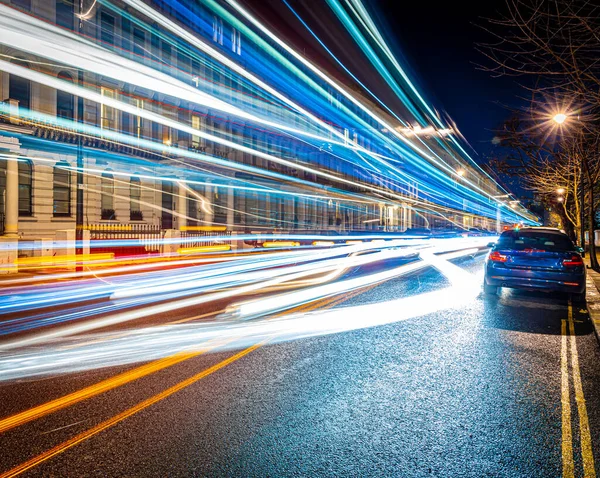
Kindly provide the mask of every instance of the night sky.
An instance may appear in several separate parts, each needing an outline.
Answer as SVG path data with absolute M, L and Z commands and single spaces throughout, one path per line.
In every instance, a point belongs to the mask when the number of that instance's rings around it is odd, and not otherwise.
M 478 70 L 475 63 L 485 63 L 485 58 L 473 48 L 476 42 L 490 40 L 489 35 L 475 25 L 486 25 L 484 18 L 497 17 L 505 8 L 505 0 L 489 0 L 478 2 L 440 2 L 384 0 L 370 0 L 370 4 L 379 12 L 378 24 L 388 24 L 387 36 L 390 41 L 397 41 L 397 51 L 403 56 L 419 86 L 436 108 L 449 114 L 469 143 L 480 154 L 473 158 L 482 164 L 494 153 L 491 142 L 494 135 L 492 130 L 500 125 L 511 113 L 504 105 L 519 107 L 524 102 L 517 97 L 524 93 L 515 78 L 494 78 L 487 72 Z

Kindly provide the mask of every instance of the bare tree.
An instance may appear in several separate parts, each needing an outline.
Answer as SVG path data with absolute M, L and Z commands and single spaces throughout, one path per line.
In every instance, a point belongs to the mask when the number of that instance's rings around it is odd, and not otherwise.
M 506 0 L 507 9 L 503 17 L 488 20 L 482 27 L 490 34 L 494 41 L 480 44 L 476 47 L 489 61 L 483 68 L 499 76 L 532 76 L 540 80 L 539 89 L 554 91 L 559 88 L 563 96 L 577 100 L 584 96 L 586 102 L 600 103 L 600 5 L 588 0 Z
M 553 209 L 568 225 L 564 228 L 570 231 L 574 231 L 577 236 L 581 228 L 580 199 L 579 191 L 580 185 L 579 163 L 573 154 L 574 142 L 556 143 L 549 143 L 544 140 L 544 133 L 538 128 L 533 128 L 518 115 L 513 115 L 496 134 L 499 146 L 507 153 L 492 161 L 492 166 L 496 172 L 507 175 L 520 178 L 524 187 L 534 193 L 546 207 Z M 563 193 L 556 192 L 564 188 Z M 557 201 L 560 196 L 563 202 Z
M 509 75 L 532 78 L 524 88 L 532 95 L 532 105 L 529 116 L 540 122 L 549 121 L 557 112 L 565 112 L 576 121 L 568 135 L 560 129 L 560 144 L 548 155 L 543 137 L 519 138 L 520 154 L 526 151 L 530 186 L 548 191 L 554 181 L 568 180 L 564 187 L 573 193 L 583 186 L 587 189 L 584 204 L 578 204 L 577 193 L 565 198 L 564 215 L 575 227 L 585 228 L 578 213 L 583 208 L 588 224 L 591 265 L 596 270 L 600 269 L 595 253 L 594 236 L 594 214 L 597 204 L 595 191 L 600 175 L 598 160 L 600 131 L 597 116 L 592 113 L 600 108 L 600 5 L 586 0 L 507 0 L 505 16 L 489 20 L 482 26 L 490 35 L 492 40 L 476 47 L 489 60 L 482 68 L 497 76 Z

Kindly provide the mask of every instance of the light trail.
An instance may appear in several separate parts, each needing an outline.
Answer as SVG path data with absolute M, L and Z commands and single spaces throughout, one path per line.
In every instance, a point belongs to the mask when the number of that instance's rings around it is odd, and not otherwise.
M 416 249 L 392 250 L 386 254 L 355 257 L 349 260 L 341 258 L 329 263 L 321 264 L 316 261 L 368 250 L 377 250 L 382 247 L 367 243 L 340 249 L 316 251 L 302 254 L 287 254 L 255 258 L 231 265 L 224 264 L 196 272 L 186 270 L 155 273 L 156 279 L 145 279 L 138 277 L 113 279 L 112 283 L 84 284 L 73 283 L 67 286 L 53 287 L 47 290 L 19 293 L 13 290 L 9 296 L 5 296 L 0 307 L 3 313 L 32 310 L 55 305 L 61 305 L 104 297 L 116 299 L 125 299 L 112 304 L 41 316 L 29 316 L 4 322 L 0 328 L 0 333 L 11 333 L 80 320 L 102 314 L 101 318 L 66 326 L 23 339 L 0 344 L 0 351 L 44 341 L 50 338 L 73 334 L 122 323 L 180 308 L 189 307 L 261 290 L 266 290 L 286 282 L 300 279 L 319 273 L 324 273 L 345 268 L 344 260 L 349 266 L 379 261 L 385 258 L 406 256 L 414 253 Z M 109 313 L 134 307 L 139 309 L 112 315 Z M 185 299 L 181 297 L 202 293 L 206 294 Z M 291 266 L 300 261 L 309 263 L 304 265 Z M 153 302 L 159 302 L 158 306 L 148 306 Z M 165 304 L 159 303 L 166 300 L 172 301 Z
M 165 92 L 178 98 L 210 106 L 251 121 L 264 124 L 276 129 L 310 137 L 312 133 L 305 130 L 291 129 L 284 124 L 269 123 L 210 95 L 202 93 L 172 77 L 130 60 L 117 61 L 118 56 L 108 50 L 100 49 L 95 45 L 57 28 L 18 12 L 6 6 L 6 15 L 12 17 L 6 21 L 6 28 L 10 33 L 4 41 L 14 46 L 20 44 L 21 48 L 65 62 L 65 52 L 71 52 L 70 44 L 64 44 L 64 37 L 73 42 L 82 41 L 82 45 L 90 49 L 90 56 L 77 61 L 87 61 L 93 63 L 79 66 L 95 72 L 106 69 L 107 65 L 115 65 L 115 71 L 122 71 L 120 78 L 131 83 L 132 79 L 141 78 L 137 84 L 159 91 Z M 418 199 L 400 195 L 365 184 L 359 185 L 354 181 L 291 161 L 206 133 L 115 99 L 103 96 L 79 86 L 50 77 L 39 72 L 24 71 L 17 65 L 10 66 L 5 61 L 2 68 L 78 96 L 84 96 L 100 104 L 109 106 L 169 127 L 222 145 L 290 168 L 299 169 L 344 184 L 363 188 L 388 195 L 390 199 L 408 202 L 422 202 Z M 158 12 L 136 0 L 129 0 L 127 3 L 155 20 L 180 38 L 206 53 L 226 66 L 237 74 L 246 75 L 247 79 L 271 94 L 276 94 L 281 101 L 287 101 L 292 109 L 307 117 L 330 134 L 344 140 L 336 142 L 314 134 L 312 140 L 324 141 L 331 147 L 347 149 L 353 152 L 359 150 L 383 166 L 382 175 L 397 178 L 398 183 L 387 182 L 388 186 L 402 190 L 402 182 L 412 180 L 412 176 L 398 169 L 379 154 L 373 154 L 339 131 L 264 83 L 259 84 L 260 80 L 243 69 L 200 39 L 179 27 Z M 362 122 L 372 136 L 401 155 L 408 155 L 412 161 L 429 171 L 430 175 L 448 187 L 455 172 L 436 154 L 432 156 L 420 149 L 415 149 L 415 144 L 402 136 L 392 126 L 388 129 L 395 139 L 403 143 L 402 147 L 386 138 L 377 129 L 369 126 Z M 479 212 L 493 217 L 495 211 L 489 205 L 490 194 L 481 189 L 465 177 L 456 189 L 478 204 Z M 31 32 L 26 31 L 28 26 L 34 25 L 42 29 L 44 33 L 39 35 L 43 39 L 46 50 L 40 48 L 39 39 L 31 41 Z M 429 184 L 418 181 L 421 186 L 420 191 L 428 191 L 427 196 L 431 198 L 435 188 Z M 461 201 L 453 197 L 446 200 L 446 204 L 455 206 L 460 205 Z M 344 108 L 345 114 L 354 121 L 363 121 L 350 111 Z M 343 161 L 352 162 L 351 158 L 332 151 L 333 155 Z M 432 162 L 451 176 L 443 174 L 422 159 Z M 323 90 L 318 84 L 310 80 L 310 84 L 323 95 Z M 293 56 L 307 66 L 306 60 L 297 54 Z M 515 214 L 511 211 L 501 211 L 504 215 Z M 201 160 L 215 162 L 214 158 L 209 159 L 205 157 Z M 318 76 L 323 79 L 324 73 L 319 71 Z M 319 70 L 313 67 L 311 71 L 316 74 Z M 462 183 L 469 184 L 470 189 L 464 187 Z M 301 78 L 310 79 L 304 73 Z M 361 105 L 363 113 L 368 109 Z M 233 167 L 240 168 L 232 163 L 228 164 Z M 268 32 L 263 26 L 262 33 Z M 378 118 L 379 123 L 383 124 L 382 119 Z M 217 9 L 213 3 L 208 3 Z M 431 148 L 426 148 L 432 153 Z
M 282 310 L 282 300 L 289 309 L 298 304 L 298 296 L 283 293 L 275 304 L 262 309 L 262 318 L 258 318 L 256 309 L 243 318 L 254 318 L 254 320 L 223 320 L 209 323 L 167 326 L 134 330 L 117 336 L 104 334 L 85 337 L 83 345 L 80 338 L 64 339 L 45 346 L 39 343 L 34 351 L 15 351 L 0 358 L 0 381 L 27 377 L 78 371 L 155 359 L 182 352 L 191 353 L 208 340 L 226 340 L 228 345 L 217 350 L 227 350 L 243 348 L 275 335 L 278 341 L 287 341 L 383 325 L 423 316 L 448 308 L 458 307 L 474 299 L 480 292 L 480 281 L 457 266 L 451 264 L 448 260 L 474 254 L 478 249 L 468 248 L 441 256 L 425 255 L 423 261 L 426 266 L 433 266 L 449 279 L 451 286 L 443 289 L 384 302 L 302 314 L 294 314 L 274 319 L 270 316 L 276 311 Z M 369 284 L 381 280 L 381 276 L 368 280 Z
M 171 96 L 175 96 L 193 103 L 211 108 L 268 126 L 323 141 L 328 140 L 327 136 L 319 136 L 303 130 L 294 129 L 284 124 L 274 123 L 250 114 L 226 102 L 192 87 L 166 74 L 106 50 L 85 39 L 4 5 L 0 4 L 0 27 L 4 32 L 0 43 L 74 67 L 110 77 L 118 81 L 132 84 Z

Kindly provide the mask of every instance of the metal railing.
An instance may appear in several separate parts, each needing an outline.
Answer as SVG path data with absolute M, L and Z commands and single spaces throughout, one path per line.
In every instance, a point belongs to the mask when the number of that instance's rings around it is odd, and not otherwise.
M 149 253 L 156 253 L 161 251 L 162 241 L 166 232 L 156 225 L 144 224 L 92 224 L 87 227 L 90 232 L 90 241 L 101 241 L 106 242 L 99 246 L 94 248 L 93 252 L 114 252 L 118 255 L 124 254 L 131 255 Z
M 197 231 L 191 230 L 181 231 L 181 246 L 185 248 L 190 248 L 208 246 L 220 244 L 226 244 L 230 243 L 231 231 L 205 231 L 199 230 Z

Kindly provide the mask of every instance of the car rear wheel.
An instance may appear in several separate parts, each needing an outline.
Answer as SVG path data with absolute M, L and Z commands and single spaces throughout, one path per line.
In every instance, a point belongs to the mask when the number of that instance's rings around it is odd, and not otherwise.
M 497 286 L 489 285 L 484 283 L 483 289 L 485 294 L 487 294 L 492 295 L 497 294 L 498 287 Z

